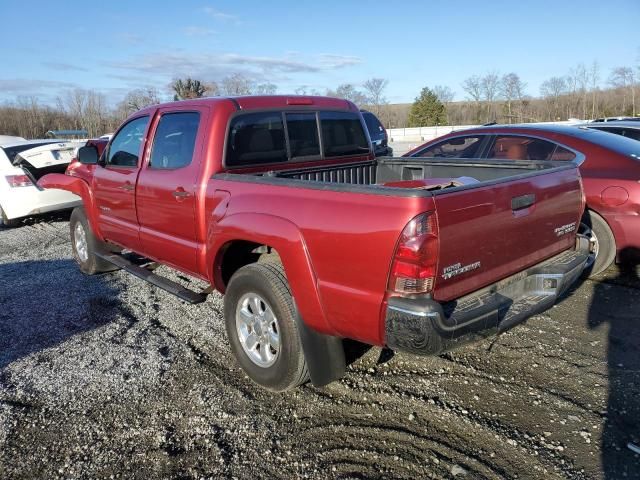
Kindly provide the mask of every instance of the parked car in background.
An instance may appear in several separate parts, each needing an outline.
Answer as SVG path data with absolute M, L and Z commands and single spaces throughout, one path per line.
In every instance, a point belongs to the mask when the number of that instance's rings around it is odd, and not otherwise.
M 591 123 L 584 125 L 590 128 L 634 139 L 635 140 L 640 140 L 640 122 L 636 121 L 609 121 L 602 123 Z
M 594 124 L 576 126 L 552 125 L 498 125 L 476 128 L 452 133 L 428 142 L 405 154 L 410 157 L 459 159 L 531 160 L 572 161 L 579 163 L 586 197 L 586 208 L 580 226 L 580 232 L 591 238 L 591 249 L 590 272 L 595 275 L 606 269 L 626 247 L 640 247 L 640 142 L 594 130 Z
M 360 111 L 350 101 L 323 97 L 249 96 L 231 98 L 213 97 L 151 106 L 135 113 L 118 129 L 101 156 L 94 146 L 81 147 L 76 175 L 49 174 L 39 181 L 45 188 L 63 188 L 82 196 L 84 205 L 73 210 L 70 223 L 71 248 L 81 271 L 90 274 L 121 268 L 191 303 L 203 302 L 214 288 L 224 294 L 224 315 L 230 347 L 243 371 L 261 386 L 282 392 L 310 380 L 320 386 L 341 377 L 345 370 L 344 338 L 428 356 L 513 326 L 546 309 L 581 275 L 588 258 L 588 240 L 575 235 L 584 204 L 578 167 L 570 162 L 524 162 L 504 168 L 493 161 L 474 161 L 472 165 L 421 159 L 375 158 Z M 208 288 L 197 292 L 154 272 L 158 262 L 205 281 Z M 145 258 L 133 259 L 128 250 Z
M 365 121 L 372 144 L 374 148 L 375 157 L 386 156 L 393 156 L 393 149 L 388 144 L 388 135 L 386 130 L 380 120 L 372 113 L 362 109 L 361 112 Z
M 590 123 L 604 123 L 618 121 L 640 121 L 640 117 L 620 116 L 616 116 L 618 117 L 608 117 L 598 118 L 591 121 Z
M 6 227 L 16 226 L 25 217 L 56 210 L 74 207 L 81 203 L 80 197 L 63 190 L 46 190 L 36 185 L 37 180 L 47 173 L 59 173 L 64 172 L 73 157 L 75 149 L 82 144 L 58 140 L 12 140 L 12 141 L 0 143 L 0 224 Z

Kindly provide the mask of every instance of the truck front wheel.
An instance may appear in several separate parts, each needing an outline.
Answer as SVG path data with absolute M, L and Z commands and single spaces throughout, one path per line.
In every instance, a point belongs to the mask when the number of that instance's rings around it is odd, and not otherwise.
M 227 332 L 232 350 L 239 364 L 248 376 L 257 384 L 267 389 L 280 392 L 292 389 L 307 381 L 309 376 L 296 320 L 296 309 L 282 264 L 269 262 L 246 265 L 233 274 L 229 282 L 224 299 L 224 313 Z
M 73 210 L 70 220 L 70 232 L 73 254 L 75 259 L 83 273 L 90 275 L 98 273 L 116 270 L 116 266 L 98 257 L 95 252 L 102 252 L 107 250 L 101 241 L 95 237 L 89 225 L 83 207 L 78 207 Z

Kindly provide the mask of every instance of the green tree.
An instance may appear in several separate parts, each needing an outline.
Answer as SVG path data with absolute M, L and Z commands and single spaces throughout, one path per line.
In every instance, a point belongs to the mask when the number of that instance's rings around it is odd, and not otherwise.
M 185 79 L 186 80 L 178 79 L 174 80 L 171 84 L 171 88 L 175 91 L 174 100 L 182 100 L 203 97 L 207 90 L 207 86 L 200 81 L 189 78 Z
M 425 86 L 421 92 L 420 96 L 416 98 L 410 110 L 408 122 L 409 127 L 431 126 L 439 124 L 441 125 L 446 124 L 447 115 L 445 106 L 438 98 L 435 92 Z

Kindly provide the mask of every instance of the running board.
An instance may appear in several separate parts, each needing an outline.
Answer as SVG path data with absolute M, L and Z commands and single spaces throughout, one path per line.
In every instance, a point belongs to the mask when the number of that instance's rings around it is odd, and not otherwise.
M 115 254 L 104 254 L 96 253 L 97 256 L 104 260 L 117 266 L 131 274 L 148 282 L 166 291 L 191 304 L 203 303 L 207 297 L 207 289 L 203 292 L 199 293 L 184 287 L 177 283 L 164 277 L 157 275 L 150 270 L 133 263 L 121 255 Z

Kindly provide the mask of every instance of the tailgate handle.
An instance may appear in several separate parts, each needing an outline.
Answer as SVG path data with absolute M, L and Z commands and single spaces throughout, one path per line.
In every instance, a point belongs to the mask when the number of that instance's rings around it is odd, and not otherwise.
M 534 204 L 536 199 L 534 194 L 528 194 L 516 197 L 513 197 L 511 201 L 511 207 L 513 211 L 524 209 L 530 207 Z

